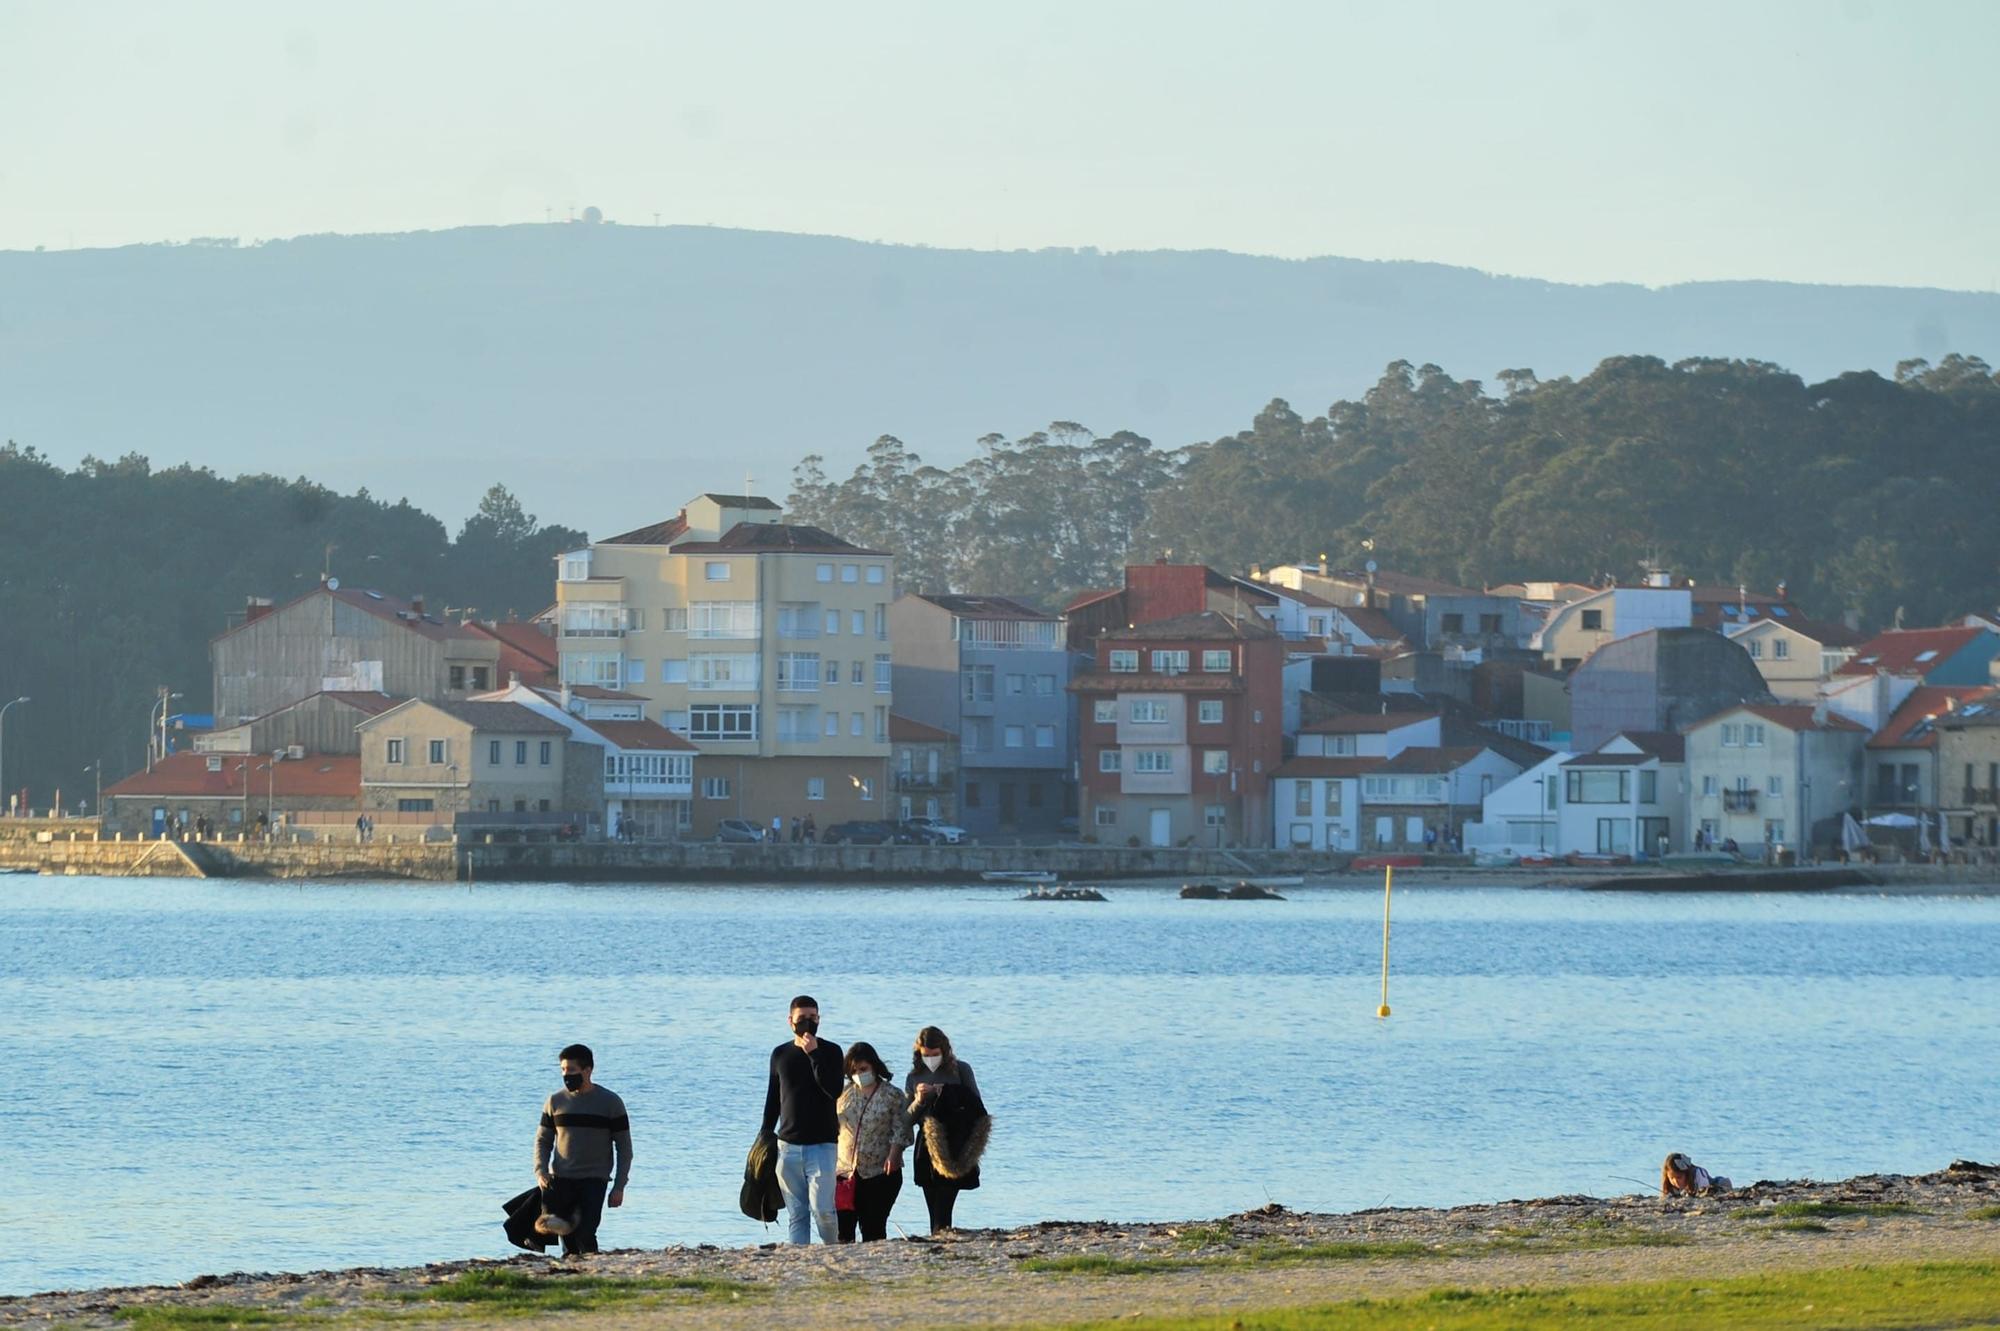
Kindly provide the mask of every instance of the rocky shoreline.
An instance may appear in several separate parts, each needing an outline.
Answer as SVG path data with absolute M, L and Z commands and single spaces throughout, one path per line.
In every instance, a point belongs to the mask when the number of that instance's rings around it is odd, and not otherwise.
M 1769 1181 L 1700 1199 L 1564 1196 L 1439 1209 L 1384 1208 L 1337 1215 L 1296 1213 L 1275 1205 L 1218 1220 L 1162 1224 L 1062 1221 L 847 1247 L 702 1247 L 612 1251 L 569 1264 L 536 1257 L 290 1274 L 203 1275 L 181 1284 L 0 1297 L 0 1327 L 177 1328 L 292 1324 L 319 1327 L 406 1320 L 482 1322 L 505 1316 L 555 1316 L 596 1326 L 833 1326 L 1048 1325 L 1143 1312 L 1211 1312 L 1301 1305 L 1451 1286 L 1482 1287 L 1655 1279 L 1694 1269 L 1707 1279 L 1736 1274 L 1887 1262 L 2000 1260 L 2000 1167 L 1960 1161 L 1931 1175 L 1866 1175 L 1836 1182 Z

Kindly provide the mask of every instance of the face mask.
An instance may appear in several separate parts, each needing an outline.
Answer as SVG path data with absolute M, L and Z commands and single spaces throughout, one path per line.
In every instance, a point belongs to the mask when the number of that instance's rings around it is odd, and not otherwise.
M 922 1056 L 922 1061 L 927 1069 L 934 1072 L 940 1068 L 943 1060 L 942 1055 L 927 1055 Z
M 573 1092 L 578 1090 L 583 1086 L 584 1076 L 580 1073 L 565 1073 L 562 1078 L 565 1089 Z
M 802 1017 L 795 1022 L 793 1029 L 797 1035 L 805 1035 L 816 1034 L 819 1027 L 819 1021 L 817 1017 Z
M 854 1079 L 857 1085 L 864 1088 L 872 1086 L 876 1080 L 876 1074 L 872 1071 L 863 1070 L 854 1074 Z

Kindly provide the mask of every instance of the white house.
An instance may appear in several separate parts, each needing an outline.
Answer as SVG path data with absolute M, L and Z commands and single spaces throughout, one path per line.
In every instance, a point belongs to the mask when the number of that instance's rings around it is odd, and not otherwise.
M 1689 727 L 1685 734 L 1690 823 L 1714 845 L 1733 839 L 1746 855 L 1781 847 L 1826 849 L 1835 840 L 1840 815 L 1860 806 L 1863 796 L 1863 751 L 1870 731 L 1822 705 L 1741 703 Z
M 1301 756 L 1326 757 L 1367 757 L 1390 758 L 1411 747 L 1436 746 L 1441 743 L 1441 723 L 1439 713 L 1393 711 L 1339 714 L 1304 727 L 1298 735 L 1296 752 Z
M 1289 759 L 1273 772 L 1274 846 L 1318 850 L 1356 850 L 1360 848 L 1361 818 L 1360 778 L 1383 761 L 1379 758 L 1300 756 Z
M 1554 753 L 1484 797 L 1480 822 L 1466 824 L 1463 834 L 1466 848 L 1513 856 L 1562 853 L 1559 828 L 1561 791 L 1563 787 L 1562 765 L 1575 755 L 1566 751 Z
M 1622 732 L 1589 753 L 1573 757 L 1562 763 L 1558 842 L 1561 853 L 1625 855 L 1646 859 L 1688 848 L 1685 747 L 1683 736 L 1661 732 Z
M 1422 850 L 1431 845 L 1428 833 L 1435 831 L 1441 845 L 1456 840 L 1461 826 L 1478 814 L 1486 797 L 1522 772 L 1521 765 L 1483 746 L 1434 747 L 1406 747 L 1392 757 L 1383 759 L 1361 777 L 1363 835 L 1368 849 Z
M 594 686 L 567 686 L 559 690 L 526 685 L 515 679 L 505 688 L 479 697 L 478 701 L 515 702 L 565 726 L 575 739 L 604 747 L 603 789 L 606 833 L 662 838 L 682 836 L 691 825 L 694 760 L 699 750 L 689 740 L 642 716 L 646 701 L 642 696 Z

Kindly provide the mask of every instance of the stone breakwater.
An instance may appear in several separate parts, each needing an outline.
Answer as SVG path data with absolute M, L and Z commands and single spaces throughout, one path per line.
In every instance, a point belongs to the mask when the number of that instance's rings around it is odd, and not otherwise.
M 0 1298 L 0 1326 L 30 1328 L 193 1327 L 245 1323 L 329 1328 L 403 1320 L 486 1321 L 502 1311 L 550 1311 L 587 1326 L 863 1326 L 877 1328 L 1059 1323 L 1137 1313 L 1220 1314 L 1459 1287 L 1608 1283 L 1925 1261 L 2000 1262 L 2000 1167 L 1961 1162 L 1926 1176 L 1869 1175 L 1836 1182 L 1770 1181 L 1700 1199 L 1565 1196 L 1438 1209 L 1383 1208 L 1338 1215 L 1295 1213 L 1275 1205 L 1217 1220 L 1175 1223 L 1062 1222 L 843 1247 L 678 1248 L 614 1251 L 567 1264 L 536 1257 L 296 1274 L 201 1275 L 177 1287 L 136 1287 Z

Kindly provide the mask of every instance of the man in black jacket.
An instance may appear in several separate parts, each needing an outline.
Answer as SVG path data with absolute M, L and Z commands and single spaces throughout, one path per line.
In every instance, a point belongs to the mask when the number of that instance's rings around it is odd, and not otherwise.
M 815 1221 L 823 1244 L 838 1242 L 834 1200 L 838 1125 L 836 1102 L 842 1089 L 843 1055 L 839 1045 L 817 1039 L 819 1009 L 815 998 L 801 994 L 789 1004 L 788 1022 L 794 1037 L 772 1051 L 761 1130 L 775 1134 L 778 1142 L 778 1182 L 786 1204 L 789 1242 L 809 1244 Z

